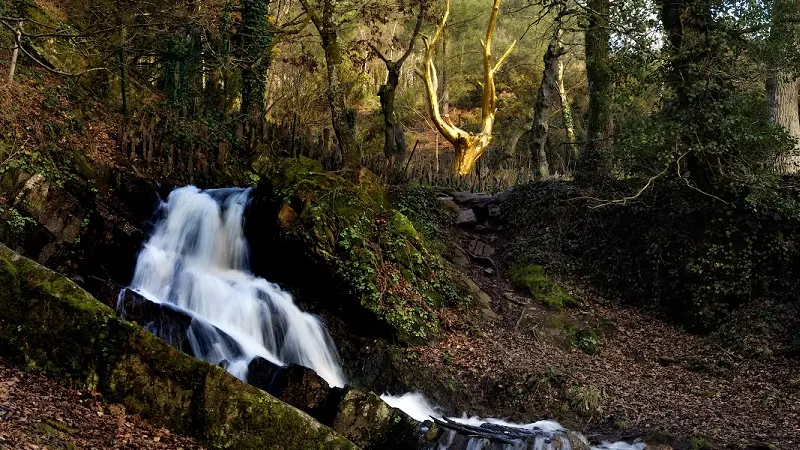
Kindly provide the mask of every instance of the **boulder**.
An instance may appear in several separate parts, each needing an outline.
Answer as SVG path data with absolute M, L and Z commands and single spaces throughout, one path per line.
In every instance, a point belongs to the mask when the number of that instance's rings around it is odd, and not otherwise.
M 398 450 L 416 448 L 423 432 L 420 428 L 420 424 L 398 409 L 392 408 L 373 392 L 364 392 L 354 389 L 350 389 L 343 398 L 333 423 L 333 429 L 364 449 Z
M 265 391 L 268 391 L 274 376 L 280 367 L 264 358 L 259 356 L 257 356 L 248 363 L 247 383 Z
M 495 249 L 490 245 L 483 241 L 479 239 L 474 239 L 470 241 L 467 247 L 468 251 L 477 257 L 486 258 L 490 258 L 495 254 Z
M 77 387 L 98 391 L 109 401 L 123 404 L 126 409 L 172 431 L 192 436 L 207 447 L 249 449 L 277 448 L 288 449 L 357 449 L 352 443 L 304 413 L 255 388 L 241 382 L 220 368 L 198 360 L 175 349 L 137 325 L 117 317 L 112 309 L 97 301 L 71 281 L 0 245 L 0 280 L 5 288 L 0 293 L 0 354 L 4 359 Z
M 32 217 L 53 235 L 56 243 L 74 243 L 81 232 L 81 226 L 87 212 L 78 200 L 63 189 L 53 185 L 40 174 L 35 174 L 26 180 L 22 188 L 14 200 L 14 206 Z
M 268 393 L 316 418 L 321 416 L 325 410 L 330 388 L 327 382 L 318 375 L 311 369 L 295 364 L 290 364 L 277 369 L 268 388 Z
M 456 245 L 452 245 L 449 249 L 448 253 L 444 257 L 449 261 L 456 267 L 460 269 L 466 268 L 469 264 L 470 260 L 465 251 L 460 247 Z
M 477 224 L 477 219 L 475 213 L 472 209 L 462 210 L 456 219 L 456 224 L 460 226 L 472 226 Z
M 461 208 L 454 202 L 452 197 L 439 197 L 437 199 L 444 210 L 453 215 L 457 215 L 461 213 Z
M 457 192 L 453 194 L 453 200 L 458 204 L 467 207 L 472 208 L 478 206 L 484 206 L 493 201 L 492 195 L 483 193 Z

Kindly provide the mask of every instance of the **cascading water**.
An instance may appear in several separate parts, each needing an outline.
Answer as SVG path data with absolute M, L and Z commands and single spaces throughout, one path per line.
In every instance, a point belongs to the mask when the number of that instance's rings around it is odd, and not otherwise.
M 511 450 L 570 450 L 571 446 L 566 429 L 557 422 L 545 420 L 527 424 L 516 424 L 493 418 L 482 419 L 475 416 L 445 417 L 439 409 L 430 404 L 421 393 L 415 392 L 396 396 L 385 394 L 380 398 L 392 407 L 402 410 L 412 418 L 420 422 L 434 418 L 465 425 L 484 430 L 486 435 L 494 435 L 501 438 L 507 438 L 511 442 L 500 446 L 493 446 L 491 438 L 473 437 L 468 440 L 466 450 L 494 449 Z M 589 446 L 590 450 L 643 450 L 648 446 L 641 442 L 628 443 L 622 442 L 603 442 L 599 445 Z M 455 443 L 455 431 L 449 431 L 440 438 L 439 443 L 431 450 L 449 450 Z M 574 434 L 588 445 L 588 441 L 579 433 Z
M 153 303 L 166 303 L 193 318 L 186 336 L 196 357 L 217 364 L 226 361 L 228 371 L 242 380 L 246 379 L 248 363 L 252 358 L 259 356 L 279 365 L 295 363 L 312 369 L 332 386 L 343 387 L 345 382 L 334 344 L 318 318 L 302 311 L 294 304 L 292 296 L 275 285 L 250 273 L 248 257 L 249 248 L 243 233 L 243 216 L 251 189 L 225 189 L 203 190 L 190 186 L 175 189 L 160 207 L 161 218 L 139 255 L 131 288 Z
M 191 186 L 175 189 L 159 207 L 160 218 L 152 235 L 139 254 L 132 283 L 130 288 L 148 301 L 174 309 L 192 319 L 185 334 L 194 356 L 215 364 L 226 363 L 227 371 L 246 381 L 249 361 L 260 356 L 278 365 L 295 363 L 312 369 L 332 386 L 343 388 L 345 381 L 334 344 L 319 318 L 302 311 L 294 304 L 292 296 L 274 284 L 249 273 L 249 247 L 243 233 L 244 214 L 251 190 L 235 188 L 203 190 Z M 474 437 L 456 444 L 455 431 L 448 431 L 434 448 L 438 450 L 459 449 L 475 450 L 487 448 L 546 450 L 570 450 L 565 428 L 555 422 L 543 421 L 521 425 L 497 420 L 463 416 L 446 420 L 473 427 L 481 427 L 490 433 L 493 426 L 507 427 L 497 433 L 508 433 L 508 429 L 515 429 L 513 443 L 499 447 L 489 439 Z M 396 397 L 385 395 L 380 398 L 420 422 L 433 418 L 444 419 L 444 415 L 417 392 Z M 605 443 L 591 449 L 641 450 L 645 445 L 621 443 Z M 170 341 L 171 331 L 154 326 L 148 330 Z M 124 289 L 120 296 L 119 311 L 124 314 Z

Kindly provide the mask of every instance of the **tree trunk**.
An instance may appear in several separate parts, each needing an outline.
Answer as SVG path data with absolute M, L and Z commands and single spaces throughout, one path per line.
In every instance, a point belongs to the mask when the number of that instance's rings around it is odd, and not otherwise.
M 384 118 L 384 153 L 392 168 L 401 167 L 404 157 L 406 149 L 406 143 L 403 131 L 402 126 L 398 121 L 396 116 L 394 103 L 399 80 L 401 66 L 395 62 L 387 61 L 386 65 L 388 73 L 387 81 L 379 90 L 378 94 Z
M 589 107 L 587 125 L 587 140 L 581 156 L 581 171 L 588 175 L 610 176 L 609 152 L 612 142 L 612 118 L 610 110 L 612 95 L 612 77 L 610 65 L 610 32 L 608 26 L 608 16 L 610 12 L 610 0 L 587 0 L 589 24 L 585 32 L 586 71 L 588 80 L 589 100 Z
M 786 155 L 778 162 L 778 170 L 782 173 L 796 173 L 800 172 L 800 134 L 800 115 L 798 111 L 798 79 L 792 74 L 780 71 L 767 80 L 767 96 L 769 117 L 772 123 L 782 126 L 791 137 L 795 139 L 795 152 L 790 155 Z
M 13 82 L 19 51 L 21 45 L 22 31 L 23 20 L 18 20 L 14 36 L 14 46 L 9 70 L 8 79 L 8 85 L 11 85 Z
M 546 148 L 549 124 L 549 111 L 559 84 L 559 64 L 561 56 L 565 53 L 561 40 L 562 30 L 558 23 L 552 39 L 543 58 L 544 67 L 535 105 L 533 124 L 531 130 L 531 158 L 538 161 L 538 177 L 546 180 L 550 175 L 548 159 Z
M 441 89 L 441 96 L 442 114 L 445 116 L 449 116 L 449 84 L 448 65 L 447 61 L 448 57 L 447 36 L 447 26 L 445 25 L 442 32 L 442 56 L 441 60 L 442 64 Z
M 577 160 L 579 151 L 574 129 L 574 120 L 572 116 L 571 108 L 569 102 L 565 89 L 563 79 L 564 66 L 563 59 L 559 58 L 558 62 L 557 77 L 556 83 L 561 106 L 561 110 L 565 132 L 568 142 L 568 146 L 570 150 L 570 157 L 573 162 Z
M 320 34 L 326 62 L 328 85 L 327 93 L 332 119 L 332 127 L 338 141 L 343 160 L 344 168 L 358 168 L 361 164 L 361 158 L 355 135 L 355 112 L 347 107 L 345 100 L 345 90 L 342 80 L 342 65 L 343 59 L 338 39 L 336 26 L 334 22 L 335 14 L 334 7 L 335 0 L 324 0 L 321 18 L 318 23 L 318 30 Z
M 271 56 L 270 51 L 272 39 L 272 32 L 269 20 L 269 0 L 242 0 L 242 25 L 241 30 L 244 67 L 242 71 L 242 111 L 247 121 L 252 122 L 263 119 L 265 115 L 265 100 L 267 77 L 267 71 L 271 62 Z
M 782 126 L 791 137 L 796 140 L 793 153 L 787 155 L 783 155 L 777 166 L 778 172 L 795 174 L 800 172 L 800 116 L 798 108 L 798 92 L 799 86 L 797 74 L 775 67 L 766 82 L 766 93 L 769 117 L 772 123 Z M 794 18 L 800 10 L 800 0 L 777 0 L 773 6 L 772 27 L 770 38 L 777 41 L 780 47 L 780 41 L 794 36 L 800 27 L 794 22 L 784 20 L 788 18 Z

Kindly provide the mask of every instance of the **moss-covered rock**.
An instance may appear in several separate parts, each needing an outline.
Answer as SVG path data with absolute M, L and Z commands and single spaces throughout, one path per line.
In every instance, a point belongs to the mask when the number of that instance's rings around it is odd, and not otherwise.
M 528 265 L 526 266 L 517 266 L 512 268 L 509 273 L 511 281 L 519 287 L 528 291 L 532 297 L 548 305 L 559 308 L 573 304 L 575 301 L 573 297 L 567 293 L 546 274 L 542 266 L 536 265 Z
M 368 449 L 406 449 L 415 447 L 420 436 L 419 423 L 401 411 L 388 405 L 375 394 L 371 392 L 363 392 L 352 388 L 344 397 L 333 425 L 335 430 L 363 448 Z
M 470 301 L 462 282 L 457 278 L 438 252 L 430 249 L 412 221 L 401 212 L 390 206 L 385 188 L 375 176 L 364 170 L 357 175 L 357 183 L 323 171 L 318 162 L 300 158 L 285 160 L 275 165 L 264 178 L 266 182 L 257 191 L 246 221 L 246 232 L 256 254 L 273 255 L 274 251 L 259 247 L 267 226 L 274 229 L 283 251 L 306 255 L 310 263 L 332 280 L 335 290 L 343 294 L 346 301 L 368 310 L 380 320 L 390 325 L 402 341 L 417 342 L 434 338 L 439 333 L 440 323 L 437 310 L 442 306 L 464 304 Z M 296 268 L 307 273 L 307 266 Z
M 175 431 L 191 435 L 210 447 L 246 449 L 280 448 L 287 449 L 348 449 L 357 447 L 302 412 L 255 388 L 246 385 L 215 366 L 202 362 L 176 350 L 137 325 L 118 319 L 110 308 L 100 303 L 69 280 L 0 245 L 0 280 L 4 285 L 0 298 L 0 354 L 28 368 L 66 381 L 70 384 L 100 391 L 110 400 L 124 404 L 128 409 Z

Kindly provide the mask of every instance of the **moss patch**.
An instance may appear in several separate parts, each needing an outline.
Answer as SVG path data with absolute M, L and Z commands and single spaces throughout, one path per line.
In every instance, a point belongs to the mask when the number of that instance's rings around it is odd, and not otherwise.
M 567 293 L 557 284 L 551 280 L 544 271 L 541 265 L 529 265 L 527 266 L 517 266 L 511 269 L 509 273 L 510 279 L 517 287 L 527 290 L 533 298 L 553 307 L 560 308 L 576 303 L 574 298 Z
M 0 245 L 0 281 L 5 284 L 0 296 L 0 355 L 27 367 L 78 386 L 101 391 L 110 401 L 124 404 L 126 408 L 172 430 L 190 435 L 211 448 L 351 449 L 354 445 L 298 410 L 257 389 L 247 386 L 220 369 L 179 352 L 140 327 L 117 318 L 111 309 L 96 300 L 69 280 Z
M 281 218 L 281 238 L 308 253 L 319 267 L 332 268 L 334 281 L 340 291 L 390 325 L 402 341 L 419 342 L 433 338 L 439 333 L 440 321 L 437 311 L 439 307 L 466 304 L 471 301 L 463 285 L 436 251 L 430 250 L 421 234 L 405 214 L 389 206 L 384 186 L 366 170 L 359 172 L 356 183 L 323 171 L 318 162 L 300 158 L 281 161 L 268 171 L 269 188 L 276 220 Z

